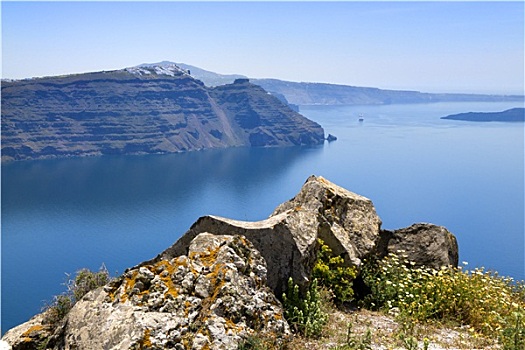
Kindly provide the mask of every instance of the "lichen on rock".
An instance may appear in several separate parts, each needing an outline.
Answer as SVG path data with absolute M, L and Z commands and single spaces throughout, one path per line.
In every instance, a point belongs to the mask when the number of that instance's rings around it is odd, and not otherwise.
M 283 316 L 282 306 L 271 290 L 266 285 L 266 264 L 260 253 L 242 236 L 216 235 L 201 233 L 192 242 L 187 256 L 182 256 L 130 269 L 121 276 L 104 287 L 89 293 L 73 307 L 62 327 L 63 345 L 58 344 L 51 349 L 198 349 L 237 349 L 239 342 L 255 333 L 265 333 L 274 337 L 285 337 L 290 333 L 289 326 Z M 43 329 L 38 320 L 21 333 L 22 340 L 40 339 L 36 331 Z M 15 327 L 10 334 L 17 333 Z M 19 345 L 13 349 L 23 349 Z
M 391 252 L 403 249 L 416 264 L 434 267 L 457 265 L 458 251 L 456 238 L 443 227 L 427 224 L 416 224 L 407 228 L 394 231 L 381 230 L 381 222 L 371 200 L 346 190 L 321 177 L 311 176 L 294 198 L 278 206 L 268 219 L 256 222 L 246 222 L 212 216 L 199 218 L 176 243 L 154 258 L 129 269 L 103 287 L 90 292 L 77 302 L 65 318 L 54 330 L 43 324 L 43 313 L 7 332 L 2 339 L 11 345 L 14 350 L 42 348 L 55 350 L 72 349 L 236 349 L 240 343 L 255 334 L 277 339 L 284 339 L 291 333 L 282 306 L 276 295 L 282 295 L 290 278 L 306 287 L 311 279 L 321 239 L 342 262 L 343 266 L 358 266 L 368 257 L 383 257 Z

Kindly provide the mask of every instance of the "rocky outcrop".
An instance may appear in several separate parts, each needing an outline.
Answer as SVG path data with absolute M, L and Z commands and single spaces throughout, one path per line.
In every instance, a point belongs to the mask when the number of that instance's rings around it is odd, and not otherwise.
M 49 333 L 38 318 L 30 324 L 24 324 L 7 332 L 3 339 L 12 345 L 14 349 L 36 349 L 47 341 L 46 349 L 237 349 L 239 342 L 255 332 L 279 338 L 289 334 L 289 327 L 283 316 L 282 306 L 273 293 L 266 285 L 267 271 L 264 259 L 248 240 L 241 236 L 223 236 L 203 233 L 194 238 L 188 248 L 188 254 L 131 269 L 104 287 L 89 293 L 73 307 L 62 324 L 49 339 L 44 336 Z
M 318 247 L 318 238 L 322 240 L 331 247 L 334 253 L 343 257 L 348 265 L 360 265 L 363 258 L 375 253 L 379 235 L 381 222 L 371 201 L 338 186 L 321 177 L 311 176 L 293 199 L 280 205 L 268 219 L 257 222 L 246 222 L 213 216 L 202 217 L 172 246 L 145 265 L 168 259 L 187 253 L 191 241 L 202 231 L 220 235 L 227 234 L 243 235 L 251 241 L 267 262 L 269 271 L 268 284 L 279 296 L 286 287 L 289 276 L 300 285 L 307 284 Z
M 277 297 L 283 292 L 290 276 L 297 284 L 308 285 L 321 238 L 348 266 L 358 266 L 368 257 L 383 257 L 390 253 L 402 252 L 418 266 L 437 268 L 444 266 L 458 266 L 458 249 L 455 237 L 443 227 L 430 224 L 416 224 L 406 228 L 393 231 L 381 230 L 381 222 L 370 200 L 340 187 L 321 177 L 310 176 L 294 198 L 278 206 L 268 219 L 256 222 L 246 222 L 213 216 L 200 217 L 176 243 L 154 258 L 127 270 L 123 275 L 101 288 L 89 293 L 76 304 L 59 326 L 53 329 L 43 323 L 42 315 L 7 332 L 3 340 L 12 345 L 14 350 L 41 348 L 57 350 L 70 349 L 236 349 L 241 341 L 255 332 L 267 334 L 274 338 L 286 337 L 289 333 L 289 325 L 283 317 L 283 309 Z
M 381 255 L 396 254 L 401 251 L 406 256 L 409 261 L 415 262 L 417 266 L 425 266 L 438 269 L 444 266 L 457 266 L 459 258 L 458 251 L 458 245 L 455 236 L 443 227 L 425 223 L 419 223 L 406 228 L 400 229 L 393 231 L 382 231 L 383 240 L 382 244 Z
M 115 154 L 133 154 L 170 153 L 215 148 L 250 146 L 266 147 L 271 146 L 315 145 L 324 143 L 324 132 L 321 126 L 293 111 L 278 99 L 245 79 L 230 85 L 214 89 L 209 88 L 175 65 L 152 66 L 137 67 L 120 70 L 2 82 L 1 126 L 2 130 L 2 160 L 13 160 Z

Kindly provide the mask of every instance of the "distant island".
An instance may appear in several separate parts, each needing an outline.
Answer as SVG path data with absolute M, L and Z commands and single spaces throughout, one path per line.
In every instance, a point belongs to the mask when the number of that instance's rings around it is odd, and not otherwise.
M 370 87 L 361 87 L 345 85 L 309 82 L 294 82 L 275 79 L 249 79 L 253 83 L 258 85 L 274 95 L 284 96 L 288 103 L 293 106 L 298 105 L 375 105 L 450 102 L 466 102 L 473 101 L 488 102 L 511 101 L 525 101 L 524 95 L 494 95 L 447 93 L 427 93 L 415 91 L 388 90 Z M 201 68 L 182 63 L 176 63 L 182 68 L 189 70 L 192 76 L 200 80 L 207 86 L 216 86 L 230 83 L 239 78 L 248 77 L 236 74 L 230 75 L 224 75 L 208 71 Z M 162 65 L 170 62 L 161 62 Z
M 500 112 L 472 112 L 456 114 L 443 117 L 440 119 L 459 120 L 463 121 L 482 122 L 525 122 L 525 108 L 514 108 Z
M 238 147 L 266 147 L 322 144 L 325 138 L 323 128 L 318 124 L 302 116 L 280 100 L 246 78 L 238 78 L 231 84 L 214 87 L 208 87 L 177 65 L 167 63 L 160 65 L 150 65 L 119 70 L 9 81 L 2 81 L 2 93 L 1 120 L 2 161 L 118 154 L 137 154 L 172 153 L 213 148 Z

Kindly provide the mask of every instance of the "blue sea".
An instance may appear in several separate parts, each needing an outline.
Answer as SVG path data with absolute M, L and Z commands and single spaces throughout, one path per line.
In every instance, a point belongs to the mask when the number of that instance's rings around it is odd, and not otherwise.
M 113 275 L 122 273 L 126 268 L 153 257 L 176 241 L 198 217 L 211 214 L 242 220 L 260 220 L 268 217 L 277 205 L 295 196 L 309 175 L 320 175 L 341 186 L 372 199 L 385 229 L 406 227 L 416 222 L 428 222 L 445 226 L 458 237 L 461 261 L 467 261 L 469 269 L 482 266 L 519 279 L 525 279 L 524 252 L 524 123 L 475 123 L 439 119 L 446 115 L 471 111 L 499 111 L 523 104 L 507 103 L 448 103 L 371 106 L 301 106 L 299 112 L 321 124 L 327 133 L 335 134 L 339 140 L 316 147 L 264 148 L 236 148 L 167 155 L 119 156 L 18 162 L 2 164 L 1 219 L 1 325 L 2 333 L 38 313 L 44 304 L 63 291 L 66 277 L 84 266 L 96 271 L 103 263 Z

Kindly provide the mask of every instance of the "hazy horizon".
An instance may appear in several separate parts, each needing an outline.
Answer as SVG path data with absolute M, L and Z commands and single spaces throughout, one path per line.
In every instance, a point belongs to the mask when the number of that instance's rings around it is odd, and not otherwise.
M 140 64 L 164 61 L 181 62 L 220 74 L 239 74 L 254 78 L 271 78 L 299 82 L 316 82 L 399 90 L 413 90 L 425 92 L 479 93 L 524 95 L 524 2 L 500 2 L 169 2 L 4 2 L 2 6 L 2 79 L 19 79 L 120 69 Z

